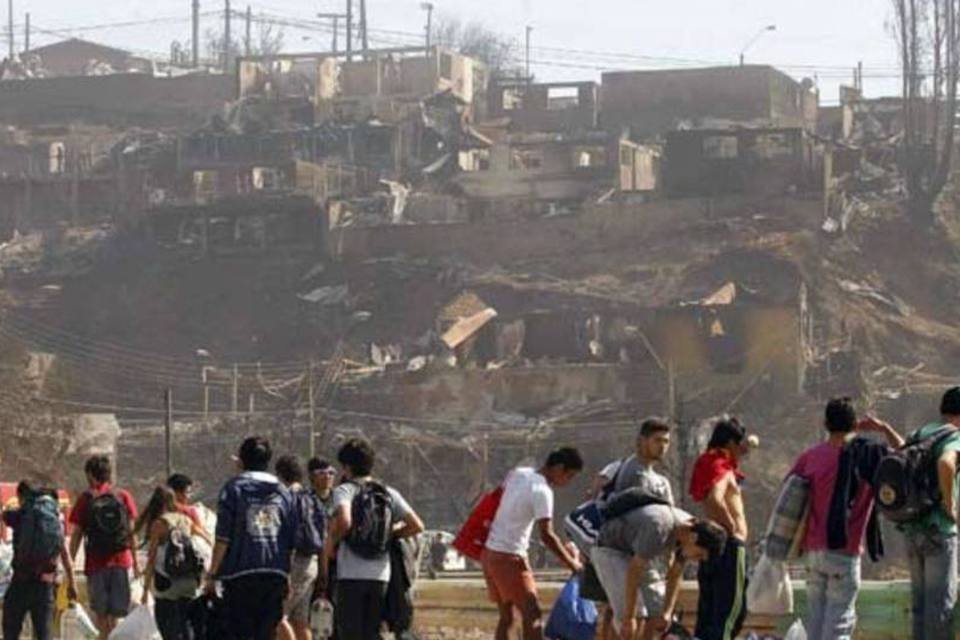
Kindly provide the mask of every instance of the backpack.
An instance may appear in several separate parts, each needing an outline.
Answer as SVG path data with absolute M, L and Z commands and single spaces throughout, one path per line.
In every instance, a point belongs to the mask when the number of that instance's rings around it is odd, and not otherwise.
M 917 521 L 935 509 L 941 500 L 937 471 L 936 450 L 949 438 L 957 433 L 954 429 L 946 427 L 924 438 L 911 437 L 903 447 L 890 453 L 882 459 L 878 467 L 875 481 L 876 501 L 880 511 L 888 520 L 900 524 Z
M 124 503 L 114 493 L 110 492 L 95 496 L 89 494 L 91 498 L 84 528 L 84 533 L 87 540 L 87 549 L 93 555 L 101 557 L 110 556 L 129 549 L 131 532 L 130 521 L 130 515 Z
M 459 531 L 452 545 L 461 555 L 477 562 L 481 561 L 484 548 L 490 533 L 491 528 L 503 496 L 504 490 L 503 485 L 498 487 L 482 496 Z
M 197 552 L 189 533 L 177 528 L 171 528 L 169 535 L 164 547 L 164 557 L 161 572 L 170 579 L 193 578 L 199 579 L 204 570 L 204 563 Z
M 325 512 L 312 493 L 305 490 L 301 490 L 293 494 L 296 502 L 298 511 L 298 525 L 294 535 L 294 549 L 302 554 L 315 555 L 322 552 L 324 545 L 326 522 Z
M 389 544 L 392 538 L 393 520 L 393 500 L 388 490 L 383 484 L 373 481 L 368 481 L 360 485 L 351 505 L 352 526 L 345 540 L 349 548 L 360 557 L 370 559 L 382 558 L 389 551 Z
M 14 565 L 25 567 L 36 567 L 54 559 L 59 555 L 65 539 L 60 519 L 59 505 L 55 499 L 47 495 L 38 495 L 26 500 L 20 510 L 20 523 L 15 531 L 14 542 Z

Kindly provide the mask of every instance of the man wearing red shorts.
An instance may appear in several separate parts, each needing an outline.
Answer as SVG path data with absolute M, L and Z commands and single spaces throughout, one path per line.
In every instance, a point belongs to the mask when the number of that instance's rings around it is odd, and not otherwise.
M 528 467 L 519 467 L 510 472 L 505 480 L 503 496 L 490 530 L 483 557 L 483 569 L 491 599 L 499 607 L 499 620 L 495 636 L 496 640 L 508 640 L 514 628 L 516 609 L 520 612 L 523 630 L 523 640 L 543 640 L 543 622 L 535 581 L 527 556 L 531 536 L 535 523 L 543 544 L 574 572 L 580 572 L 582 567 L 576 556 L 563 545 L 554 531 L 552 522 L 554 497 L 553 490 L 567 485 L 583 468 L 583 459 L 576 449 L 567 447 L 552 452 L 539 470 Z

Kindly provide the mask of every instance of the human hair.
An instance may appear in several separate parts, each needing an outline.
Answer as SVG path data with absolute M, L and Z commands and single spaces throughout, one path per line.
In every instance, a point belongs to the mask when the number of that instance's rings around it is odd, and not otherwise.
M 641 424 L 638 434 L 638 438 L 648 438 L 658 433 L 670 432 L 671 428 L 668 422 L 660 418 L 652 417 L 644 420 Z
M 852 399 L 848 397 L 840 397 L 829 400 L 826 406 L 825 413 L 825 426 L 828 432 L 844 434 L 852 432 L 856 428 L 857 416 Z
M 16 491 L 18 499 L 24 500 L 38 494 L 38 492 L 34 484 L 27 480 L 21 480 L 16 487 Z
M 375 461 L 375 452 L 372 446 L 367 440 L 360 438 L 352 438 L 345 443 L 338 452 L 337 459 L 340 464 L 350 469 L 352 473 L 355 477 L 362 477 L 369 476 L 372 472 Z
M 139 535 L 143 530 L 148 532 L 154 522 L 166 513 L 174 513 L 178 512 L 175 495 L 172 489 L 166 486 L 157 486 L 154 490 L 146 506 L 137 519 L 133 531 L 134 536 Z
M 581 454 L 576 448 L 570 447 L 561 447 L 551 452 L 546 459 L 546 467 L 561 466 L 568 471 L 581 471 L 585 465 Z
M 275 464 L 275 471 L 280 480 L 284 483 L 288 485 L 296 483 L 302 483 L 304 474 L 302 466 L 298 458 L 294 455 L 283 455 L 278 458 Z
M 166 486 L 175 492 L 179 493 L 186 492 L 193 484 L 193 480 L 185 474 L 181 473 L 174 473 L 166 480 Z
M 325 459 L 318 457 L 313 457 L 308 460 L 307 467 L 308 473 L 312 474 L 317 471 L 322 471 L 331 468 L 332 465 Z
M 258 436 L 253 436 L 244 440 L 239 451 L 239 458 L 244 470 L 249 471 L 267 471 L 272 457 L 272 450 L 269 441 L 265 438 Z
M 104 455 L 96 455 L 91 457 L 86 461 L 84 469 L 86 474 L 95 481 L 102 484 L 110 481 L 112 477 L 112 467 L 109 458 Z
M 724 528 L 711 521 L 704 520 L 695 522 L 692 526 L 692 530 L 696 538 L 696 544 L 707 551 L 709 558 L 716 558 L 723 554 L 725 548 L 728 540 L 728 534 Z
M 741 444 L 746 436 L 746 430 L 736 417 L 725 417 L 718 420 L 715 424 L 714 429 L 707 447 L 708 449 L 723 448 L 732 443 L 737 444 Z
M 960 416 L 960 387 L 952 387 L 945 392 L 942 398 L 940 406 L 940 413 L 944 416 Z

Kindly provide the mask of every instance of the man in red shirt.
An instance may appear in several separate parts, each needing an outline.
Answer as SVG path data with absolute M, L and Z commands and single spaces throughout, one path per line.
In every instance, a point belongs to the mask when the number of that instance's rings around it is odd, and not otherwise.
M 118 619 L 127 615 L 130 604 L 130 570 L 139 575 L 131 526 L 137 516 L 136 504 L 128 492 L 111 486 L 112 471 L 111 464 L 106 456 L 99 455 L 89 458 L 84 466 L 89 489 L 79 495 L 69 517 L 69 523 L 74 527 L 70 542 L 70 556 L 75 559 L 81 543 L 85 542 L 85 573 L 87 577 L 90 606 L 94 613 L 101 640 L 105 640 L 116 626 Z

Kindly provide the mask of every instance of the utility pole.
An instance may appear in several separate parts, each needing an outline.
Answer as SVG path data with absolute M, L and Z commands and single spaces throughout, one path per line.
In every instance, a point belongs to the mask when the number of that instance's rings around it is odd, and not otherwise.
M 367 4 L 366 0 L 359 0 L 360 4 L 360 10 L 361 32 L 362 41 L 363 59 L 366 60 L 368 55 L 368 34 L 367 11 Z
M 309 450 L 311 458 L 315 456 L 316 452 L 316 445 L 315 441 L 316 437 L 315 406 L 314 381 L 314 363 L 312 359 L 309 363 L 308 377 L 307 375 L 308 385 L 309 419 Z
M 526 82 L 529 88 L 532 79 L 531 74 L 530 52 L 531 48 L 531 36 L 533 29 L 529 24 L 526 28 L 525 49 L 525 68 Z
M 429 2 L 421 2 L 421 8 L 427 12 L 427 17 L 425 31 L 425 46 L 428 57 L 431 48 L 432 32 L 432 14 L 435 6 Z
M 252 10 L 250 5 L 248 5 L 246 10 L 245 23 L 245 56 L 251 56 L 251 36 L 252 14 Z
M 232 381 L 232 399 L 231 408 L 234 415 L 238 413 L 239 380 L 238 364 L 233 364 Z
M 24 45 L 24 53 L 29 52 L 30 48 L 31 28 L 31 15 L 28 11 L 25 15 Z
M 14 5 L 13 0 L 8 0 L 8 25 L 9 47 L 9 57 L 10 61 L 13 61 L 15 54 L 15 44 L 14 21 L 13 13 L 14 11 Z
M 353 13 L 353 0 L 346 0 L 346 59 L 348 62 L 352 60 L 352 35 Z
M 230 69 L 230 60 L 232 45 L 231 22 L 231 7 L 230 0 L 225 0 L 225 13 L 224 36 L 224 56 L 223 69 L 225 73 L 229 73 Z
M 192 65 L 195 69 L 199 67 L 199 24 L 200 0 L 193 0 L 192 5 Z
M 165 468 L 167 478 L 172 474 L 173 465 L 172 456 L 172 397 L 172 389 L 167 388 L 164 393 L 165 412 L 164 415 L 165 445 Z
M 344 14 L 336 13 L 320 13 L 316 16 L 321 19 L 331 19 L 332 21 L 333 32 L 332 39 L 332 51 L 334 54 L 338 53 L 338 42 L 339 22 L 340 18 L 344 17 Z
M 210 394 L 208 374 L 210 369 L 209 366 L 204 365 L 201 372 L 202 376 L 203 392 L 203 416 L 205 420 L 209 417 L 209 408 Z

